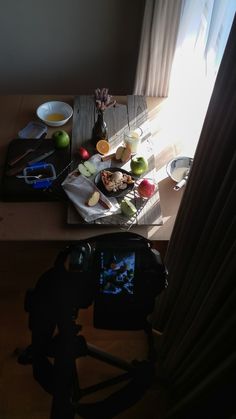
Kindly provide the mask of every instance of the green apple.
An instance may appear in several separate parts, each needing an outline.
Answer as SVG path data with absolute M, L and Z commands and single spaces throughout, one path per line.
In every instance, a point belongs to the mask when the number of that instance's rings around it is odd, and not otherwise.
M 69 146 L 70 142 L 70 138 L 67 132 L 63 130 L 59 130 L 55 132 L 54 132 L 52 136 L 52 137 L 54 141 L 56 149 L 57 148 L 65 148 Z
M 133 174 L 138 176 L 141 175 L 148 170 L 148 162 L 144 157 L 140 156 L 134 156 L 131 160 L 130 166 Z
M 121 202 L 120 206 L 122 213 L 129 217 L 132 217 L 137 211 L 136 207 L 135 206 L 131 201 L 130 199 L 126 198 L 124 198 Z
M 89 177 L 95 173 L 97 169 L 96 168 L 94 164 L 88 161 L 83 162 L 85 163 L 81 163 L 78 165 L 78 169 L 83 176 Z
M 85 165 L 81 163 L 78 165 L 78 169 L 81 174 L 86 177 L 90 177 L 91 176 L 91 172 L 84 166 Z
M 84 164 L 84 165 L 91 174 L 91 175 L 95 174 L 97 169 L 96 168 L 94 164 L 89 161 L 85 161 Z

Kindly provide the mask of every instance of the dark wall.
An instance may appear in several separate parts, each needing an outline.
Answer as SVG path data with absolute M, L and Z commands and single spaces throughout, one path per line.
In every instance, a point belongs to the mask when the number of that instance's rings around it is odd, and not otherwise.
M 144 6 L 144 0 L 0 0 L 0 93 L 68 93 L 68 94 L 93 92 L 94 88 L 108 86 L 112 94 L 123 94 L 132 93 L 134 81 Z

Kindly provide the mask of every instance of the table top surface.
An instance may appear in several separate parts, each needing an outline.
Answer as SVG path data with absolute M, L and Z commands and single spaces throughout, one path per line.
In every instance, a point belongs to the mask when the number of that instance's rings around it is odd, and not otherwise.
M 64 202 L 0 202 L 0 240 L 5 241 L 11 240 L 18 241 L 39 241 L 43 240 L 60 241 L 71 241 L 82 239 L 109 232 L 120 231 L 120 227 L 116 225 L 92 225 L 76 223 L 72 225 L 68 224 L 68 204 Z M 1 176 L 3 169 L 8 145 L 12 139 L 17 138 L 17 134 L 19 130 L 26 126 L 29 121 L 37 120 L 35 112 L 39 105 L 49 100 L 59 100 L 64 101 L 74 106 L 75 96 L 51 95 L 8 95 L 0 97 L 1 124 L 0 128 L 1 132 L 0 149 L 0 164 Z M 138 225 L 132 226 L 131 231 L 138 233 L 152 240 L 169 240 L 173 227 L 175 219 L 182 196 L 183 190 L 176 193 L 173 189 L 173 182 L 167 176 L 159 180 L 158 185 L 163 225 Z M 158 98 L 146 98 L 148 113 L 152 112 L 158 102 Z M 63 128 L 73 137 L 73 119 L 71 119 Z M 118 104 L 127 104 L 127 97 L 117 97 Z M 58 128 L 52 127 L 48 127 L 47 138 L 51 138 L 52 133 Z M 154 134 L 151 141 L 158 141 Z M 167 162 L 163 160 L 163 168 Z

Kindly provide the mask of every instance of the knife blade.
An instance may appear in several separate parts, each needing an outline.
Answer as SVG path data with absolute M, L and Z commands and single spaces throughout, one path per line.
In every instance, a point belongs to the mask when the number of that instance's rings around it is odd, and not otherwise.
M 10 169 L 6 173 L 7 176 L 12 176 L 17 174 L 21 172 L 25 167 L 37 162 L 41 161 L 45 159 L 51 155 L 55 152 L 55 149 L 53 149 L 31 160 L 26 163 L 22 164 Z
M 45 159 L 51 155 L 55 152 L 55 149 L 53 149 L 49 151 L 31 160 L 27 162 L 27 166 L 34 163 L 41 161 L 44 159 Z

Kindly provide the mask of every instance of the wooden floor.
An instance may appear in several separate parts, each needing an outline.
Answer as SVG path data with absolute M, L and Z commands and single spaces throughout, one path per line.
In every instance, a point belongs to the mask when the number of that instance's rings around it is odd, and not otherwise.
M 23 366 L 17 363 L 15 352 L 16 348 L 22 349 L 30 343 L 30 334 L 28 328 L 28 319 L 23 307 L 25 292 L 28 288 L 32 288 L 41 274 L 52 265 L 57 254 L 64 246 L 59 243 L 32 243 L 11 242 L 7 243 L 0 243 L 1 262 L 0 267 L 0 405 L 0 419 L 44 419 L 49 418 L 51 402 L 51 396 L 45 392 L 33 378 L 31 366 Z M 94 329 L 92 323 L 92 308 L 80 311 L 79 322 L 83 327 L 82 333 L 88 341 L 110 353 L 128 360 L 141 359 L 146 355 L 146 340 L 143 332 L 126 332 L 104 331 Z M 121 414 L 117 415 L 117 419 L 160 419 L 164 418 L 165 402 L 164 392 L 156 381 L 138 403 Z M 87 357 L 78 359 L 78 369 L 81 386 L 109 378 L 117 372 L 111 367 Z M 163 258 L 166 248 L 165 243 L 160 242 L 157 246 Z M 107 389 L 105 393 L 98 395 L 100 399 L 109 394 Z

